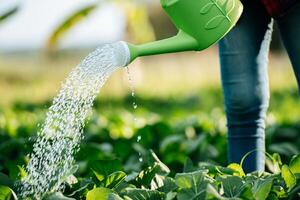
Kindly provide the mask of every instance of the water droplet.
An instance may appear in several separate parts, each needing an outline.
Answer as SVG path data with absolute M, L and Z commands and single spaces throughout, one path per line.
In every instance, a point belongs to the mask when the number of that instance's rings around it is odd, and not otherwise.
M 141 140 L 143 138 L 139 135 L 137 138 L 137 139 L 138 144 Z
M 131 91 L 131 95 L 133 99 L 133 101 L 132 105 L 134 110 L 136 110 L 138 107 L 136 100 L 134 85 L 133 80 L 131 75 L 130 70 L 128 66 L 126 66 L 126 69 L 129 83 Z
M 139 155 L 139 162 L 143 162 L 142 154 L 140 152 Z

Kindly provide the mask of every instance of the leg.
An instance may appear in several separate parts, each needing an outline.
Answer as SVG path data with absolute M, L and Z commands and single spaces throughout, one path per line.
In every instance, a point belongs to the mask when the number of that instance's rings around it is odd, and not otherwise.
M 271 19 L 266 12 L 259 0 L 249 0 L 244 2 L 244 12 L 238 24 L 220 43 L 220 53 L 222 81 L 228 125 L 228 150 L 229 162 L 239 163 L 244 155 L 253 150 L 259 150 L 250 154 L 246 159 L 243 166 L 246 172 L 259 171 L 263 171 L 265 163 L 265 156 L 263 152 L 265 149 L 265 117 L 269 102 L 269 92 L 267 66 L 267 62 L 257 62 L 258 55 L 260 54 L 261 45 Z M 264 55 L 260 55 L 266 58 L 266 51 Z
M 300 86 L 300 41 L 299 37 L 300 33 L 300 28 L 299 24 L 300 16 L 300 4 L 299 4 L 290 11 L 287 15 L 279 19 L 278 18 L 278 23 L 281 34 L 283 41 L 288 53 L 291 60 L 296 77 L 297 78 L 298 86 Z

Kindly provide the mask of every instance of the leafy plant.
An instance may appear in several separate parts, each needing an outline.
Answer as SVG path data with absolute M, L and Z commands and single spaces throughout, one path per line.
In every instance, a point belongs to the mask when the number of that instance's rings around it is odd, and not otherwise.
M 0 23 L 5 21 L 6 20 L 10 17 L 14 15 L 19 9 L 19 7 L 17 6 L 15 7 L 14 7 L 10 9 L 5 12 L 0 14 Z
M 154 40 L 154 31 L 150 22 L 146 7 L 142 4 L 129 0 L 111 0 L 109 1 L 102 1 L 96 4 L 90 5 L 79 9 L 66 18 L 60 25 L 58 25 L 52 33 L 47 42 L 47 50 L 54 50 L 57 46 L 61 38 L 70 30 L 96 10 L 102 7 L 105 2 L 108 3 L 108 2 L 113 3 L 118 7 L 123 10 L 125 15 L 127 18 L 127 28 L 128 34 L 131 40 L 137 42 L 144 42 Z
M 299 149 L 300 143 L 298 135 L 300 128 L 297 122 L 297 117 L 293 119 L 286 115 L 282 115 L 281 105 L 287 110 L 294 111 L 298 101 L 293 93 L 289 93 L 282 97 L 275 94 L 274 104 L 271 108 L 271 112 L 276 116 L 276 123 L 270 124 L 266 134 L 268 155 L 266 173 L 245 174 L 240 163 L 226 164 L 226 137 L 223 123 L 224 115 L 221 111 L 221 102 L 217 101 L 219 92 L 211 89 L 191 97 L 177 98 L 172 101 L 168 99 L 138 98 L 138 102 L 144 107 L 133 115 L 129 109 L 132 105 L 131 99 L 126 97 L 124 101 L 111 99 L 95 101 L 94 114 L 84 130 L 85 138 L 82 142 L 80 151 L 76 157 L 78 168 L 63 181 L 64 191 L 48 194 L 47 199 L 84 199 L 89 198 L 121 200 L 136 199 L 161 199 L 172 200 L 188 198 L 201 199 L 226 199 L 298 199 L 300 190 L 300 153 Z M 38 103 L 18 102 L 11 106 L 0 111 L 0 177 L 1 193 L 7 198 L 14 199 L 12 191 L 17 191 L 16 182 L 26 175 L 23 169 L 29 159 L 27 155 L 30 151 L 37 129 L 35 125 L 43 121 L 48 102 Z M 135 117 L 142 118 L 144 122 L 136 126 L 133 122 Z M 134 133 L 130 138 L 124 134 L 129 130 Z M 287 152 L 287 143 L 295 149 Z M 279 155 L 276 151 L 282 148 L 283 154 Z M 138 161 L 141 156 L 143 161 Z M 288 101 L 281 98 L 288 98 Z M 95 195 L 105 195 L 99 197 Z

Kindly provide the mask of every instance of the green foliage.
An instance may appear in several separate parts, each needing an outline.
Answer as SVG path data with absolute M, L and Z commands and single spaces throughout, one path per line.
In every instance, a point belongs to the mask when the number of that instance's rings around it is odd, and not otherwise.
M 175 177 L 175 182 L 179 189 L 178 190 L 178 194 L 177 196 L 178 200 L 195 199 L 205 199 L 206 195 L 206 190 L 208 182 L 208 181 L 205 176 L 207 172 L 203 171 L 196 171 L 196 172 L 177 174 Z
M 276 122 L 269 123 L 266 136 L 267 146 L 267 172 L 246 174 L 242 169 L 241 164 L 235 163 L 228 165 L 226 161 L 226 139 L 224 123 L 224 115 L 217 95 L 220 91 L 208 90 L 196 96 L 178 98 L 174 100 L 166 99 L 149 99 L 137 98 L 140 108 L 133 114 L 130 109 L 132 105 L 131 98 L 125 98 L 124 102 L 111 99 L 107 101 L 95 101 L 94 114 L 85 128 L 85 138 L 82 142 L 80 151 L 76 156 L 76 165 L 64 180 L 65 189 L 63 193 L 57 192 L 49 195 L 44 199 L 106 199 L 117 200 L 162 199 L 166 200 L 197 199 L 219 200 L 240 199 L 262 200 L 279 199 L 297 199 L 300 192 L 300 142 L 299 138 L 300 128 L 296 120 L 281 115 L 280 107 L 276 106 L 277 112 L 271 111 L 276 116 Z M 37 129 L 36 124 L 43 122 L 48 103 L 34 104 L 23 102 L 18 102 L 10 108 L 0 110 L 1 114 L 5 120 L 0 120 L 0 175 L 1 195 L 10 195 L 9 198 L 14 198 L 12 191 L 16 189 L 14 183 L 26 175 L 24 168 L 29 159 L 27 154 L 31 151 Z M 275 94 L 275 102 L 285 102 L 279 94 Z M 294 106 L 290 108 L 282 103 L 285 109 L 294 110 Z M 294 95 L 288 93 L 289 99 L 294 99 Z M 137 141 L 140 135 L 142 140 Z M 142 162 L 138 161 L 141 155 Z
M 95 188 L 91 190 L 87 193 L 86 198 L 86 200 L 107 200 L 109 196 L 112 192 L 110 189 L 104 188 Z
M 154 31 L 150 22 L 146 7 L 140 3 L 136 3 L 130 0 L 105 0 L 107 1 L 102 1 L 95 4 L 91 5 L 81 8 L 73 13 L 69 16 L 57 27 L 55 29 L 49 38 L 47 44 L 47 50 L 54 50 L 57 45 L 64 35 L 83 20 L 87 18 L 95 9 L 99 9 L 104 3 L 114 3 L 122 9 L 124 13 L 127 18 L 127 30 L 129 35 L 133 41 L 138 42 L 149 42 L 150 40 L 154 40 Z
M 53 49 L 58 42 L 59 39 L 72 27 L 76 24 L 77 24 L 81 21 L 94 10 L 98 7 L 95 5 L 90 5 L 92 6 L 87 6 L 81 9 L 74 13 L 70 16 L 61 24 L 57 27 L 49 39 L 47 45 L 48 49 Z
M 10 188 L 6 186 L 0 185 L 0 199 L 3 200 L 16 200 L 17 198 L 17 197 L 13 190 Z
M 15 14 L 19 9 L 19 7 L 13 7 L 12 9 L 8 10 L 4 13 L 1 13 L 0 16 L 0 23 L 5 21 L 7 19 Z

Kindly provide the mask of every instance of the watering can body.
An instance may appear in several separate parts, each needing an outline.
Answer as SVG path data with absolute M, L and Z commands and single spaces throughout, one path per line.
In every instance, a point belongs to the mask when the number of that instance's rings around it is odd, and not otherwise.
M 234 27 L 241 15 L 243 10 L 243 6 L 239 0 L 161 0 L 161 4 L 168 15 L 179 31 L 177 35 L 171 38 L 140 45 L 128 44 L 128 47 L 130 55 L 129 63 L 139 56 L 143 56 L 167 53 L 186 51 L 199 51 L 207 48 L 217 42 L 222 38 Z

